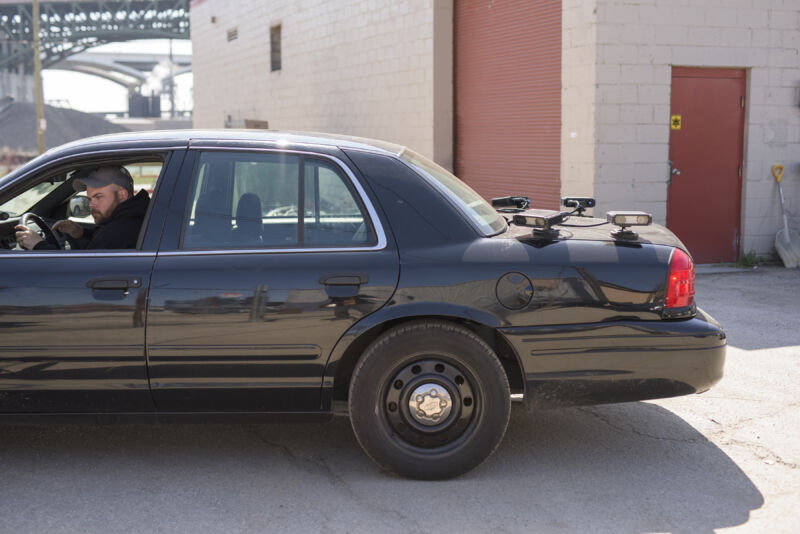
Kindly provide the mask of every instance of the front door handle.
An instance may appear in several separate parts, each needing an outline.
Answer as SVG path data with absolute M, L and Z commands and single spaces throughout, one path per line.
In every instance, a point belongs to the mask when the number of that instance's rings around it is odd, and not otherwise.
M 110 277 L 101 277 L 90 279 L 86 284 L 87 287 L 95 290 L 124 290 L 141 287 L 142 281 L 140 277 L 120 277 L 112 276 Z

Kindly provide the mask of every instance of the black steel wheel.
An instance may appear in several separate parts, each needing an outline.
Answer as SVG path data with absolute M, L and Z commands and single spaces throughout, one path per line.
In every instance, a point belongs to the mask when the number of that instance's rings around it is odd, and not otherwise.
M 349 406 L 351 422 L 358 441 L 369 456 L 384 468 L 403 476 L 420 479 L 445 479 L 465 473 L 486 459 L 500 443 L 507 427 L 510 411 L 510 393 L 507 377 L 496 355 L 484 341 L 466 328 L 442 321 L 422 321 L 403 325 L 386 332 L 369 346 L 356 366 L 350 383 Z

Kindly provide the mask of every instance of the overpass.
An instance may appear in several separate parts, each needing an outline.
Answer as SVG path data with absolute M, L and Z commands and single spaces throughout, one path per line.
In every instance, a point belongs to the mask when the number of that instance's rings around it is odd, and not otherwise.
M 189 0 L 115 0 L 93 1 L 50 0 L 40 2 L 40 33 L 42 68 L 51 68 L 58 64 L 58 68 L 83 72 L 98 75 L 130 88 L 139 85 L 146 77 L 147 71 L 142 71 L 142 66 L 153 62 L 147 59 L 135 66 L 107 58 L 88 56 L 84 52 L 93 47 L 109 43 L 145 39 L 189 39 Z M 32 3 L 13 0 L 0 0 L 0 96 L 9 95 L 19 100 L 31 100 L 33 92 L 33 26 Z M 184 59 L 178 61 L 179 68 L 174 75 L 184 72 L 191 67 Z
M 43 69 L 61 60 L 92 47 L 107 43 L 143 39 L 189 39 L 189 0 L 119 0 L 95 1 L 50 0 L 40 3 L 40 34 Z M 0 69 L 17 69 L 21 64 L 25 72 L 32 71 L 33 30 L 32 3 L 6 0 L 0 0 L 0 42 L 2 46 L 0 57 Z
M 175 66 L 172 76 L 177 76 L 191 71 L 191 55 L 185 54 L 173 54 L 171 58 L 168 54 L 146 53 L 126 53 L 118 52 L 110 53 L 89 50 L 71 56 L 55 64 L 50 68 L 79 72 L 97 76 L 131 89 L 141 85 L 145 82 L 155 66 L 170 60 Z

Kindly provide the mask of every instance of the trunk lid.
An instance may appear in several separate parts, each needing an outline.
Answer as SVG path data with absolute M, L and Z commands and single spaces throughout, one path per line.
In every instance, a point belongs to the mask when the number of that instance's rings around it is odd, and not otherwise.
M 563 223 L 552 227 L 559 232 L 552 237 L 541 237 L 534 235 L 533 228 L 525 226 L 517 226 L 511 223 L 507 231 L 496 237 L 513 238 L 525 241 L 530 240 L 560 241 L 571 240 L 580 240 L 614 242 L 622 244 L 649 244 L 669 246 L 679 248 L 689 253 L 685 245 L 667 228 L 658 224 L 653 224 L 646 226 L 634 226 L 629 228 L 639 235 L 634 239 L 616 239 L 611 235 L 618 227 L 602 219 L 591 217 L 580 217 L 572 216 Z

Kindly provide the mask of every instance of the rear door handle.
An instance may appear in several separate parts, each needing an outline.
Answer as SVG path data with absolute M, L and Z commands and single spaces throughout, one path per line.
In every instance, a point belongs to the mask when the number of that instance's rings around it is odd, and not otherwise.
M 115 277 L 101 277 L 90 279 L 86 284 L 87 287 L 95 290 L 124 290 L 141 287 L 142 281 L 140 277 L 131 277 L 125 278 Z
M 336 273 L 326 275 L 320 278 L 320 283 L 327 286 L 356 286 L 368 283 L 367 275 L 360 273 Z
M 319 282 L 325 286 L 326 294 L 331 298 L 354 298 L 359 294 L 360 286 L 368 282 L 368 278 L 366 274 L 358 273 L 331 273 L 320 278 Z

